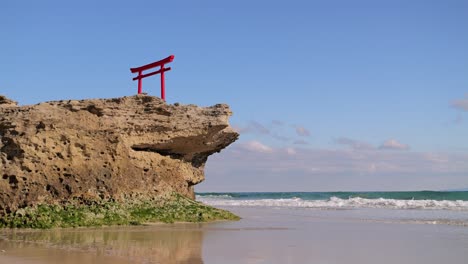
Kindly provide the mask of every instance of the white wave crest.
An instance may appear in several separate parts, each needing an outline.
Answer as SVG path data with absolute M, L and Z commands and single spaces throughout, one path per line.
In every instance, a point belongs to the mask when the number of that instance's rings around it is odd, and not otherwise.
M 460 200 L 454 201 L 442 200 L 444 201 L 428 200 L 408 200 L 386 199 L 381 198 L 377 199 L 354 198 L 344 199 L 336 197 L 332 197 L 328 200 L 304 200 L 299 198 L 283 199 L 267 199 L 247 200 L 221 199 L 213 197 L 197 197 L 197 200 L 209 205 L 216 206 L 229 206 L 252 207 L 258 206 L 265 207 L 280 207 L 303 208 L 343 209 L 360 208 L 379 208 L 402 209 L 422 209 L 451 210 L 468 211 L 468 201 L 462 201 Z

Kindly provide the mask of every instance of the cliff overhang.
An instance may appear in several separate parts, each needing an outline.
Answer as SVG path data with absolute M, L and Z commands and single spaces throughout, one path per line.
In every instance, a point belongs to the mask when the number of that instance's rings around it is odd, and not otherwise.
M 0 95 L 0 212 L 7 214 L 15 212 L 19 209 L 41 205 L 65 205 L 73 201 L 85 204 L 105 201 L 152 200 L 170 193 L 175 193 L 184 197 L 194 198 L 194 186 L 204 180 L 204 167 L 208 157 L 212 154 L 220 151 L 235 141 L 239 135 L 229 126 L 228 119 L 233 113 L 226 104 L 219 104 L 209 107 L 200 107 L 193 105 L 167 104 L 159 98 L 142 94 L 134 96 L 107 99 L 67 100 L 46 102 L 30 106 L 19 106 L 13 101 Z

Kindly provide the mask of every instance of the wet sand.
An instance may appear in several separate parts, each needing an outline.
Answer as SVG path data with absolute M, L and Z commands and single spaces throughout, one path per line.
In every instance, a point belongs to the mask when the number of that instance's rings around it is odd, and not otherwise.
M 39 231 L 18 230 L 14 231 L 6 230 L 1 231 L 0 248 L 0 263 L 36 264 L 49 263 L 81 264 L 86 263 L 118 264 L 125 263 L 319 263 L 465 263 L 468 258 L 468 227 L 440 224 L 424 224 L 413 221 L 384 221 L 375 216 L 376 211 L 342 210 L 333 211 L 302 209 L 240 208 L 228 208 L 244 218 L 238 222 L 221 222 L 206 224 L 189 224 L 155 225 L 139 227 L 115 227 L 88 229 L 62 229 Z M 385 214 L 395 214 L 395 211 L 387 210 Z

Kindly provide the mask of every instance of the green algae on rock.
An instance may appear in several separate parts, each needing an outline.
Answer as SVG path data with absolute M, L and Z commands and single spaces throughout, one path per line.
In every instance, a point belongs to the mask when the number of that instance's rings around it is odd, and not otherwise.
M 28 207 L 20 209 L 12 213 L 6 214 L 0 219 L 0 227 L 7 228 L 28 228 L 45 229 L 57 227 L 63 228 L 72 227 L 90 227 L 120 225 L 137 225 L 160 222 L 164 223 L 185 222 L 207 222 L 219 220 L 239 220 L 239 217 L 227 211 L 215 208 L 187 198 L 175 193 L 168 197 L 157 200 L 122 202 L 109 201 L 89 204 L 70 203 L 66 205 L 51 205 L 43 204 L 32 207 Z

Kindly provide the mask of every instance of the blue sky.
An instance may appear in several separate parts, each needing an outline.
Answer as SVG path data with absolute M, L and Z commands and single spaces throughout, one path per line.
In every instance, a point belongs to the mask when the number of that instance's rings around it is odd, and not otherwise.
M 196 189 L 202 191 L 328 190 L 435 189 L 468 187 L 468 22 L 468 1 L 286 1 L 171 1 L 45 1 L 7 1 L 0 6 L 0 93 L 27 105 L 42 101 L 70 98 L 118 97 L 137 93 L 129 69 L 175 54 L 172 70 L 167 73 L 167 101 L 208 105 L 224 102 L 229 104 L 235 113 L 230 122 L 241 132 L 241 139 L 228 149 L 210 159 L 207 165 L 207 180 Z M 144 79 L 144 91 L 159 96 L 158 78 Z

